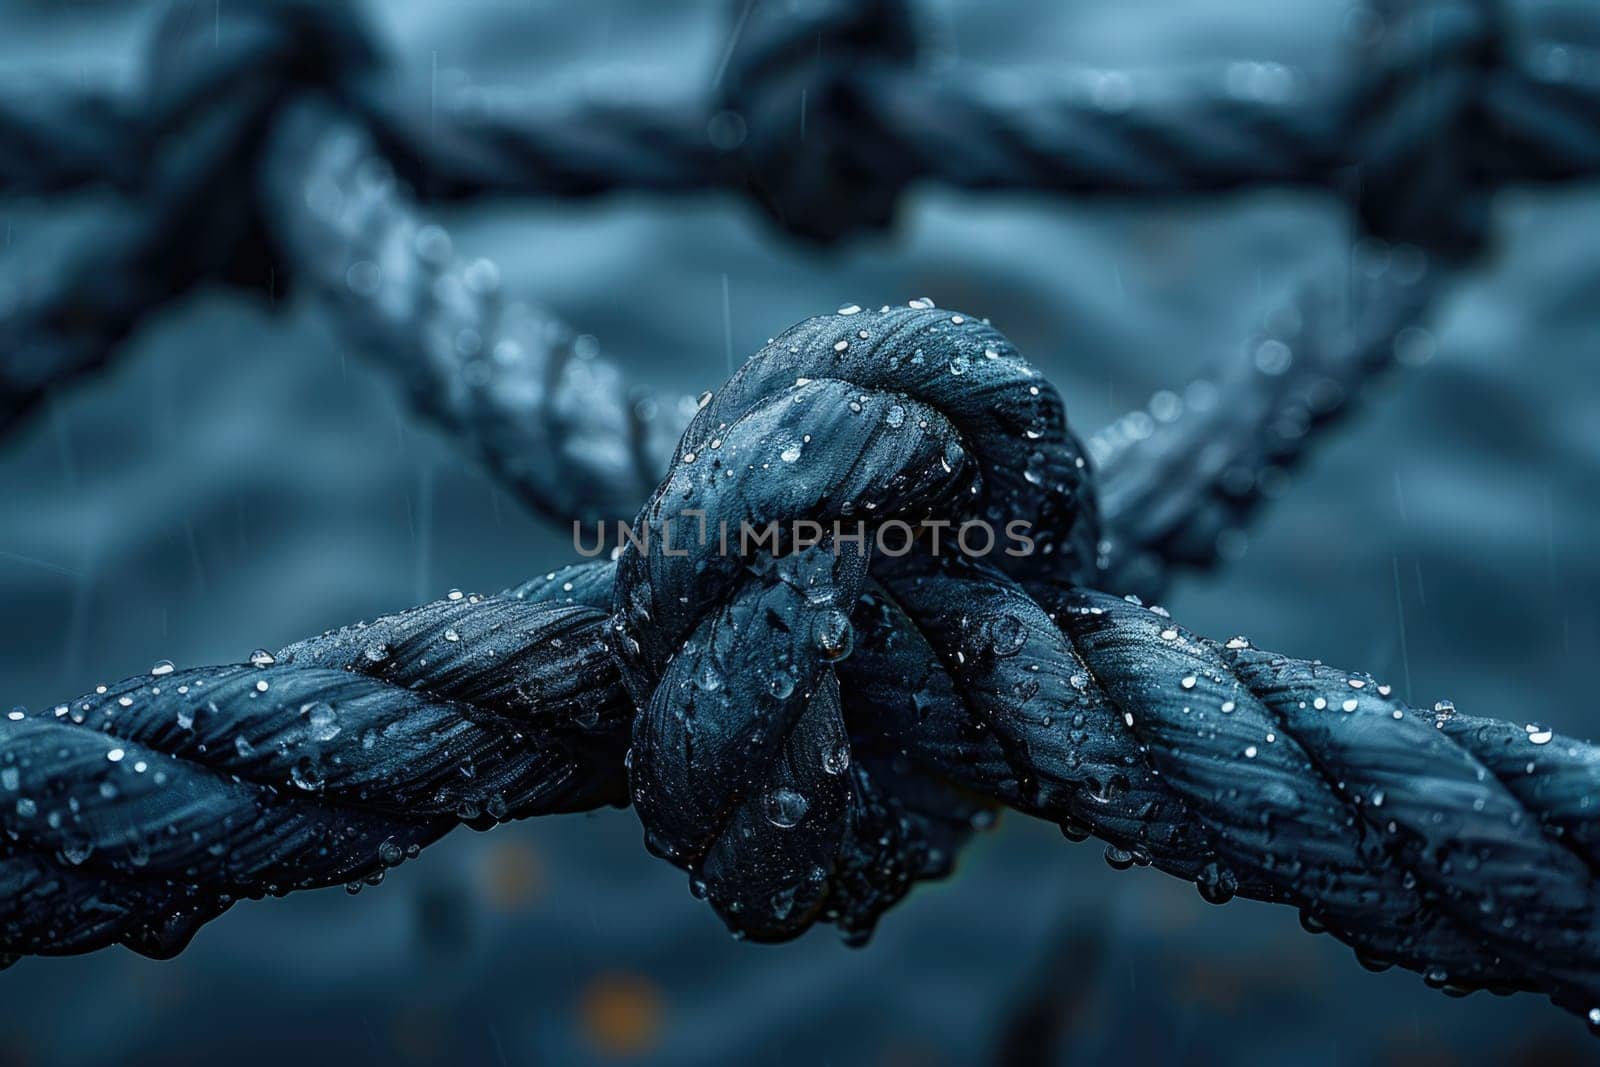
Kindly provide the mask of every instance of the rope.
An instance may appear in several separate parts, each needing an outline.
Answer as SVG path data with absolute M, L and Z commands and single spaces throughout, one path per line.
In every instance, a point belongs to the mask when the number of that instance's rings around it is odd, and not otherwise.
M 902 0 L 743 3 L 710 99 L 673 104 L 618 93 L 560 109 L 469 86 L 424 109 L 395 77 L 352 7 L 299 0 L 263 0 L 207 27 L 179 2 L 151 46 L 144 87 L 130 94 L 62 89 L 0 102 L 0 189 L 54 191 L 97 180 L 125 190 L 138 201 L 57 278 L 23 280 L 0 329 L 0 424 L 14 421 L 51 385 L 99 365 L 144 316 L 208 278 L 275 295 L 317 268 L 281 254 L 292 218 L 226 191 L 251 188 L 284 106 L 309 94 L 330 97 L 391 162 L 401 181 L 427 196 L 588 195 L 616 189 L 745 190 L 791 233 L 826 240 L 889 224 L 907 186 L 926 179 L 974 189 L 1020 189 L 1073 194 L 1194 194 L 1262 184 L 1314 185 L 1350 196 L 1369 233 L 1457 257 L 1482 245 L 1486 195 L 1508 182 L 1584 178 L 1600 167 L 1600 67 L 1583 47 L 1562 41 L 1524 47 L 1489 0 L 1388 0 L 1358 11 L 1354 74 L 1322 85 L 1275 64 L 1233 63 L 1211 71 L 1161 75 L 1116 71 L 931 71 L 919 63 L 913 9 Z M 635 501 L 627 483 L 611 496 Z
M 664 478 L 615 561 L 582 563 L 488 598 L 460 596 L 324 635 L 239 666 L 179 671 L 167 664 L 44 713 L 0 722 L 1 950 L 14 954 L 76 953 L 118 941 L 153 956 L 177 952 L 198 926 L 239 898 L 374 878 L 455 825 L 632 802 L 652 850 L 675 863 L 736 935 L 776 942 L 825 921 L 858 943 L 915 881 L 947 875 L 963 842 L 1005 806 L 1058 823 L 1069 838 L 1100 837 L 1112 866 L 1150 865 L 1193 882 L 1214 903 L 1237 895 L 1299 907 L 1307 929 L 1330 931 L 1371 967 L 1404 966 L 1445 990 L 1531 990 L 1600 1023 L 1599 841 L 1588 809 L 1600 788 L 1600 749 L 1545 728 L 1407 706 L 1376 678 L 1190 634 L 1160 610 L 1104 593 L 1093 479 L 1055 391 L 988 324 L 914 300 L 911 306 L 812 318 L 773 340 L 697 411 Z M 903 555 L 880 542 L 894 523 L 943 523 L 947 541 L 969 523 L 1030 519 L 1031 554 L 935 552 L 923 536 Z M 776 523 L 778 541 L 724 554 L 718 528 Z M 824 541 L 800 537 L 794 519 L 821 523 Z M 703 540 L 684 534 L 697 517 L 713 532 Z
M 503 293 L 497 266 L 490 260 L 459 258 L 445 229 L 424 221 L 364 130 L 325 101 L 298 102 L 279 122 L 262 177 L 263 200 L 280 225 L 275 235 L 294 274 L 318 299 L 345 345 L 365 354 L 404 383 L 415 408 L 468 447 L 500 481 L 534 509 L 558 522 L 629 515 L 657 481 L 694 401 L 627 387 L 616 367 L 597 357 L 595 339 L 577 335 L 561 321 Z
M 1262 504 L 1285 493 L 1290 473 L 1320 432 L 1351 411 L 1362 390 L 1392 365 L 1417 366 L 1432 357 L 1433 338 L 1418 325 L 1446 278 L 1441 264 L 1413 247 L 1370 242 L 1357 247 L 1345 277 L 1306 282 L 1282 305 L 1274 308 L 1222 366 L 1178 389 L 1159 392 L 1144 408 L 1128 413 L 1092 437 L 1088 444 L 1097 474 L 1105 531 L 1100 553 L 1108 587 L 1157 598 L 1178 567 L 1207 567 L 1236 548 L 1248 519 Z

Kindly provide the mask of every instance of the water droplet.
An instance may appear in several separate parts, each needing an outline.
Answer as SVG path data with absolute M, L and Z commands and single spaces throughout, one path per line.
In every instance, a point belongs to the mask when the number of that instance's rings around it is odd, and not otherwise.
M 892 428 L 898 428 L 902 426 L 905 418 L 905 410 L 900 404 L 895 404 L 890 406 L 886 414 L 885 419 L 886 423 Z
M 838 747 L 824 752 L 822 756 L 822 763 L 824 771 L 829 774 L 837 776 L 847 770 L 851 761 L 850 749 L 847 742 L 841 740 Z
M 458 632 L 452 628 L 447 628 L 443 634 L 444 640 L 452 643 L 459 642 L 460 636 Z
M 844 316 L 854 315 L 859 313 L 863 310 L 859 305 L 853 304 L 847 304 L 837 308 L 837 314 Z
M 922 310 L 932 309 L 935 305 L 931 299 L 926 297 L 921 297 L 908 300 L 908 307 L 915 309 Z
M 1264 374 L 1271 376 L 1282 375 L 1292 363 L 1292 350 L 1278 339 L 1267 339 L 1257 348 L 1254 359 L 1256 367 Z
M 363 654 L 370 663 L 381 663 L 389 658 L 390 652 L 387 645 L 383 643 L 373 643 L 366 647 Z
M 329 704 L 322 702 L 314 702 L 303 707 L 301 712 L 307 715 L 310 736 L 317 741 L 330 741 L 341 732 L 335 711 Z
M 269 667 L 276 663 L 276 658 L 272 653 L 265 649 L 257 649 L 250 654 L 249 663 L 253 666 L 260 668 Z
M 1028 634 L 1024 623 L 1017 616 L 1007 613 L 988 622 L 988 639 L 991 650 L 997 658 L 1006 658 L 1017 654 L 1027 641 Z
M 765 813 L 769 822 L 781 828 L 791 828 L 797 825 L 805 815 L 809 807 L 809 803 L 804 796 L 792 788 L 779 787 L 768 792 L 764 800 Z
M 1197 684 L 1197 677 L 1194 675 L 1187 675 L 1181 679 L 1180 686 L 1186 690 L 1192 690 Z
M 839 610 L 830 610 L 819 615 L 814 623 L 812 632 L 813 640 L 823 658 L 831 662 L 838 662 L 848 657 L 853 647 L 853 629 L 847 616 Z
M 264 679 L 256 681 L 255 688 L 258 692 L 267 692 L 270 687 L 269 682 Z
M 393 867 L 402 863 L 405 857 L 402 847 L 392 840 L 385 840 L 378 846 L 378 859 L 387 867 Z
M 705 692 L 710 693 L 721 689 L 724 683 L 723 677 L 710 662 L 706 660 L 696 672 L 693 680 L 696 687 Z
M 1134 865 L 1134 856 L 1132 852 L 1109 844 L 1105 849 L 1104 856 L 1106 863 L 1116 870 L 1127 870 Z
M 1208 902 L 1217 905 L 1226 903 L 1233 898 L 1237 891 L 1238 885 L 1237 878 L 1230 869 L 1213 861 L 1208 863 L 1202 868 L 1196 883 L 1201 896 Z
M 153 676 L 160 677 L 168 675 L 174 672 L 175 667 L 172 661 L 168 660 L 159 660 L 151 668 L 149 673 Z
M 1258 753 L 1258 748 L 1254 745 L 1249 745 L 1244 750 L 1244 757 L 1253 759 L 1257 757 Z
M 321 790 L 324 784 L 324 780 L 320 770 L 312 759 L 308 757 L 303 757 L 295 762 L 290 771 L 290 779 L 292 784 L 303 791 L 314 792 Z
M 792 463 L 797 461 L 800 457 L 802 453 L 802 446 L 798 444 L 791 444 L 780 452 L 780 459 L 786 463 Z
M 793 693 L 795 687 L 794 678 L 784 671 L 779 671 L 770 678 L 767 685 L 768 692 L 775 698 L 781 700 L 785 699 Z
M 107 753 L 107 758 L 109 762 L 116 763 L 121 762 L 125 757 L 126 754 L 124 749 L 119 747 L 110 749 Z

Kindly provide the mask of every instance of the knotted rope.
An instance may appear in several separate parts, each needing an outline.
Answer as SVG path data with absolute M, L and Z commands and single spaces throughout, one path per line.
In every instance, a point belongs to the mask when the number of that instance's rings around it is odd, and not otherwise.
M 1101 837 L 1113 866 L 1150 865 L 1194 882 L 1215 903 L 1240 895 L 1299 907 L 1308 929 L 1330 931 L 1373 967 L 1400 965 L 1447 989 L 1531 990 L 1600 1023 L 1599 842 L 1589 810 L 1600 791 L 1600 750 L 1537 726 L 1408 707 L 1375 678 L 1189 634 L 1164 612 L 1104 593 L 1091 474 L 1055 391 L 988 324 L 914 300 L 912 307 L 842 312 L 801 323 L 769 344 L 696 413 L 665 476 L 616 561 L 580 564 L 492 597 L 460 596 L 309 640 L 241 666 L 178 671 L 168 664 L 40 714 L 0 721 L 0 949 L 11 954 L 70 954 L 117 942 L 166 956 L 236 899 L 377 877 L 453 826 L 633 802 L 651 848 L 681 867 L 736 935 L 779 941 L 826 920 L 858 942 L 915 881 L 945 875 L 966 838 L 1006 806 L 1059 823 L 1068 838 Z M 1032 554 L 949 552 L 949 540 L 974 522 L 1031 521 Z M 776 541 L 724 553 L 723 523 L 782 530 Z M 897 522 L 945 533 L 943 553 L 924 537 L 881 540 Z M 824 541 L 801 536 L 792 519 L 822 523 Z
M 563 108 L 468 87 L 427 106 L 391 72 L 354 8 L 305 0 L 261 0 L 209 23 L 178 3 L 151 47 L 143 84 L 130 94 L 59 89 L 0 98 L 0 189 L 48 192 L 99 180 L 131 194 L 125 208 L 58 273 L 0 281 L 0 425 L 17 419 L 51 386 L 97 366 L 154 310 L 210 279 L 277 296 L 298 283 L 326 286 L 331 238 L 306 239 L 305 201 L 279 198 L 291 173 L 311 187 L 330 180 L 310 166 L 307 110 L 383 155 L 402 183 L 428 198 L 496 193 L 584 195 L 616 189 L 744 189 L 792 233 L 826 240 L 888 224 L 908 185 L 930 179 L 972 189 L 1028 189 L 1060 193 L 1199 193 L 1267 183 L 1332 187 L 1352 199 L 1368 233 L 1456 257 L 1481 245 L 1486 195 L 1510 181 L 1580 178 L 1600 168 L 1600 101 L 1591 53 L 1568 41 L 1526 43 L 1489 0 L 1389 0 L 1353 11 L 1356 63 L 1347 81 L 1321 85 L 1276 64 L 1235 63 L 1209 72 L 1159 76 L 1095 70 L 1050 74 L 932 69 L 918 41 L 922 17 L 904 0 L 737 1 L 726 53 L 706 99 L 667 104 L 625 92 Z M 447 361 L 412 335 L 387 362 L 421 396 L 456 395 L 455 407 L 434 401 L 423 409 L 471 442 L 515 492 L 547 512 L 572 511 L 558 488 L 507 458 L 529 437 L 576 456 L 644 413 L 670 412 L 675 401 L 630 393 L 606 364 L 589 362 L 595 378 L 617 384 L 592 415 L 546 390 L 522 415 L 537 431 L 462 429 L 479 384 L 423 391 Z M 598 487 L 579 511 L 623 515 L 660 471 L 633 469 L 682 424 L 670 416 L 657 428 L 634 428 L 623 451 L 577 482 Z M 526 379 L 562 382 L 570 333 L 547 317 L 524 312 L 539 340 Z M 345 335 L 373 334 L 360 300 L 331 305 Z M 389 280 L 358 256 L 343 278 L 366 295 Z M 469 324 L 431 347 L 444 347 L 488 335 Z

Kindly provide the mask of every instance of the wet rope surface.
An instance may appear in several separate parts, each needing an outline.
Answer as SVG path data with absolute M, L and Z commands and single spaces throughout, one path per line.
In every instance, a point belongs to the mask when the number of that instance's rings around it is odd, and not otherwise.
M 988 324 L 914 300 L 911 307 L 845 311 L 801 323 L 769 344 L 696 412 L 661 483 L 617 560 L 579 564 L 491 597 L 461 595 L 309 640 L 236 666 L 179 671 L 167 664 L 39 714 L 0 721 L 0 949 L 11 954 L 72 954 L 119 942 L 154 956 L 179 952 L 198 927 L 239 899 L 376 878 L 455 826 L 632 803 L 651 849 L 677 865 L 736 935 L 774 942 L 826 921 L 857 942 L 916 881 L 947 875 L 965 841 L 1007 807 L 1058 823 L 1069 838 L 1100 837 L 1114 866 L 1150 865 L 1193 882 L 1215 903 L 1237 895 L 1299 907 L 1307 928 L 1332 932 L 1372 967 L 1402 965 L 1443 989 L 1535 990 L 1593 1023 L 1600 1019 L 1599 842 L 1590 809 L 1600 792 L 1600 749 L 1539 726 L 1407 706 L 1376 678 L 1189 633 L 1159 609 L 1107 594 L 1093 477 L 1057 394 Z M 968 523 L 1031 520 L 1031 554 L 934 552 L 926 538 L 888 551 L 875 537 L 896 522 L 942 523 L 947 540 Z M 749 551 L 723 552 L 719 528 L 814 520 L 830 532 L 816 545 L 785 536 Z M 869 530 L 864 545 L 836 535 L 833 521 Z

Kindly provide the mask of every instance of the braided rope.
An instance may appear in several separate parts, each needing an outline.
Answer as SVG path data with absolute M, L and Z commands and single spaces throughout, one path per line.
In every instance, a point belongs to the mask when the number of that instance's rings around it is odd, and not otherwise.
M 146 315 L 210 277 L 273 294 L 327 267 L 297 259 L 283 203 L 266 206 L 215 192 L 251 187 L 285 104 L 308 94 L 329 94 L 390 160 L 402 180 L 429 197 L 504 193 L 585 195 L 617 188 L 746 188 L 792 232 L 825 239 L 888 223 L 906 185 L 928 177 L 969 188 L 1022 188 L 1060 192 L 1193 193 L 1264 183 L 1307 183 L 1350 192 L 1369 232 L 1455 256 L 1481 245 L 1486 194 L 1509 181 L 1569 179 L 1593 174 L 1600 157 L 1594 65 L 1584 49 L 1561 41 L 1523 48 L 1488 0 L 1385 0 L 1358 20 L 1357 64 L 1349 84 L 1318 87 L 1280 66 L 1237 63 L 1208 74 L 1166 78 L 1098 70 L 1046 77 L 998 72 L 930 73 L 916 66 L 915 18 L 904 1 L 745 4 L 712 100 L 673 105 L 619 96 L 559 110 L 472 89 L 450 95 L 422 121 L 410 93 L 384 69 L 368 32 L 349 7 L 298 0 L 263 0 L 202 31 L 179 6 L 150 49 L 149 84 L 130 101 L 105 92 L 34 92 L 23 107 L 0 103 L 0 188 L 52 190 L 99 179 L 137 194 L 141 207 L 85 244 L 85 254 L 57 277 L 19 280 L 0 299 L 0 424 L 15 421 L 51 385 L 98 366 Z M 638 478 L 615 467 L 622 478 L 586 511 L 638 499 Z M 587 436 L 599 441 L 631 401 L 618 397 Z M 539 493 L 512 477 L 512 488 L 537 502 Z M 407 365 L 401 372 L 411 382 L 432 372 Z
M 1092 437 L 1088 447 L 1096 468 L 1105 533 L 1100 552 L 1107 586 L 1150 598 L 1158 596 L 1178 566 L 1206 567 L 1231 550 L 1254 509 L 1285 492 L 1288 473 L 1303 456 L 1316 435 L 1351 410 L 1362 389 L 1395 363 L 1415 367 L 1432 357 L 1433 338 L 1419 325 L 1443 280 L 1443 272 L 1415 247 L 1368 242 L 1354 254 L 1347 280 L 1306 282 L 1286 303 L 1273 309 L 1233 356 L 1212 373 L 1156 395 L 1145 408 L 1127 414 Z
M 330 312 L 341 339 L 405 382 L 414 406 L 468 446 L 500 481 L 536 510 L 559 521 L 628 515 L 655 484 L 693 402 L 624 386 L 618 369 L 595 356 L 594 338 L 580 338 L 562 323 L 502 294 L 497 266 L 486 258 L 466 261 L 455 256 L 447 231 L 422 221 L 361 127 L 316 102 L 304 102 L 281 119 L 262 180 L 268 210 L 282 222 L 276 235 L 294 272 Z
M 1069 838 L 1101 837 L 1113 866 L 1150 865 L 1193 882 L 1215 903 L 1237 895 L 1299 907 L 1308 929 L 1331 931 L 1371 966 L 1403 965 L 1442 989 L 1536 990 L 1594 1023 L 1600 1008 L 1599 842 L 1589 810 L 1600 789 L 1600 749 L 1544 728 L 1405 706 L 1377 678 L 1192 635 L 1159 610 L 1101 592 L 1093 482 L 1055 391 L 989 325 L 915 301 L 911 307 L 812 318 L 775 339 L 699 410 L 637 526 L 654 534 L 646 546 L 629 539 L 616 561 L 582 563 L 488 598 L 460 596 L 315 638 L 237 667 L 176 671 L 167 664 L 39 715 L 0 721 L 1 950 L 14 954 L 76 953 L 118 941 L 153 956 L 177 952 L 197 927 L 239 898 L 372 878 L 456 825 L 633 802 L 651 848 L 681 867 L 736 935 L 781 941 L 825 920 L 858 943 L 915 881 L 946 875 L 964 841 L 1003 805 L 1059 823 Z M 894 521 L 1032 520 L 1035 551 L 1024 556 L 874 550 L 839 537 L 807 546 L 792 537 L 737 555 L 667 530 L 686 513 L 721 522 L 862 521 L 875 533 Z
M 1347 81 L 1321 84 L 1278 64 L 1237 62 L 1198 72 L 1158 73 L 1090 69 L 940 72 L 919 68 L 915 26 L 924 21 L 905 0 L 733 3 L 736 29 L 712 99 L 668 104 L 618 85 L 600 98 L 560 107 L 510 91 L 446 85 L 435 105 L 420 113 L 410 88 L 379 66 L 368 33 L 348 9 L 293 0 L 268 0 L 220 25 L 211 60 L 173 48 L 173 39 L 201 31 L 180 14 L 168 25 L 157 54 L 172 117 L 228 84 L 217 73 L 242 66 L 316 85 L 336 81 L 337 95 L 365 118 L 405 177 L 429 196 L 463 197 L 492 193 L 581 196 L 622 188 L 674 191 L 746 186 L 794 227 L 819 237 L 884 220 L 901 187 L 922 177 L 968 188 L 1021 188 L 1077 193 L 1192 193 L 1263 184 L 1340 185 L 1349 167 L 1362 169 L 1365 202 L 1429 219 L 1469 205 L 1424 203 L 1428 193 L 1592 175 L 1599 150 L 1596 65 L 1581 23 L 1564 27 L 1564 38 L 1530 43 L 1485 0 L 1384 0 L 1350 10 L 1357 66 Z M 36 87 L 23 106 L 0 109 L 0 143 L 8 146 L 4 188 L 48 191 L 96 180 L 132 185 L 120 146 L 165 136 L 171 121 L 148 122 L 114 94 Z M 1375 214 L 1367 220 L 1386 236 L 1418 241 L 1412 222 L 1385 229 Z
M 61 276 L 27 280 L 20 306 L 0 319 L 1 375 L 13 415 L 71 369 L 97 365 L 152 307 L 183 292 L 207 271 L 198 255 L 243 278 L 266 276 L 272 291 L 292 281 L 316 294 L 342 338 L 404 382 L 415 407 L 484 460 L 491 473 L 536 510 L 555 518 L 625 516 L 653 485 L 693 405 L 625 385 L 622 376 L 560 322 L 500 293 L 497 269 L 490 260 L 457 261 L 445 230 L 420 218 L 407 183 L 393 178 L 375 132 L 332 99 L 280 100 L 254 91 L 237 110 L 269 130 L 262 144 L 213 136 L 205 123 L 189 131 L 199 101 L 226 90 L 232 67 L 247 60 L 269 75 L 285 65 L 315 86 L 337 68 L 355 85 L 372 60 L 349 16 L 290 4 L 265 8 L 281 20 L 231 19 L 226 49 L 182 21 L 165 28 L 154 51 L 169 71 L 151 93 L 148 122 L 176 165 L 152 193 L 168 190 L 169 213 L 132 217 L 102 235 Z M 1120 588 L 1155 595 L 1172 564 L 1205 564 L 1217 556 L 1218 545 L 1279 482 L 1284 467 L 1362 380 L 1387 364 L 1392 341 L 1423 313 L 1431 286 L 1415 284 L 1416 267 L 1378 268 L 1354 302 L 1313 285 L 1271 316 L 1274 324 L 1306 324 L 1282 341 L 1293 348 L 1287 369 L 1248 358 L 1185 390 L 1193 405 L 1160 395 L 1152 409 L 1123 419 L 1095 441 L 1106 493 L 1107 563 Z M 196 216 L 196 205 L 215 203 L 205 190 L 228 183 L 257 187 L 256 221 L 233 219 L 222 233 L 254 232 L 268 259 L 258 263 L 230 245 L 174 256 L 217 226 Z M 771 51 L 758 31 L 750 39 L 757 58 Z M 1400 245 L 1395 260 L 1416 260 L 1416 253 Z M 1347 303 L 1359 318 L 1346 325 Z

